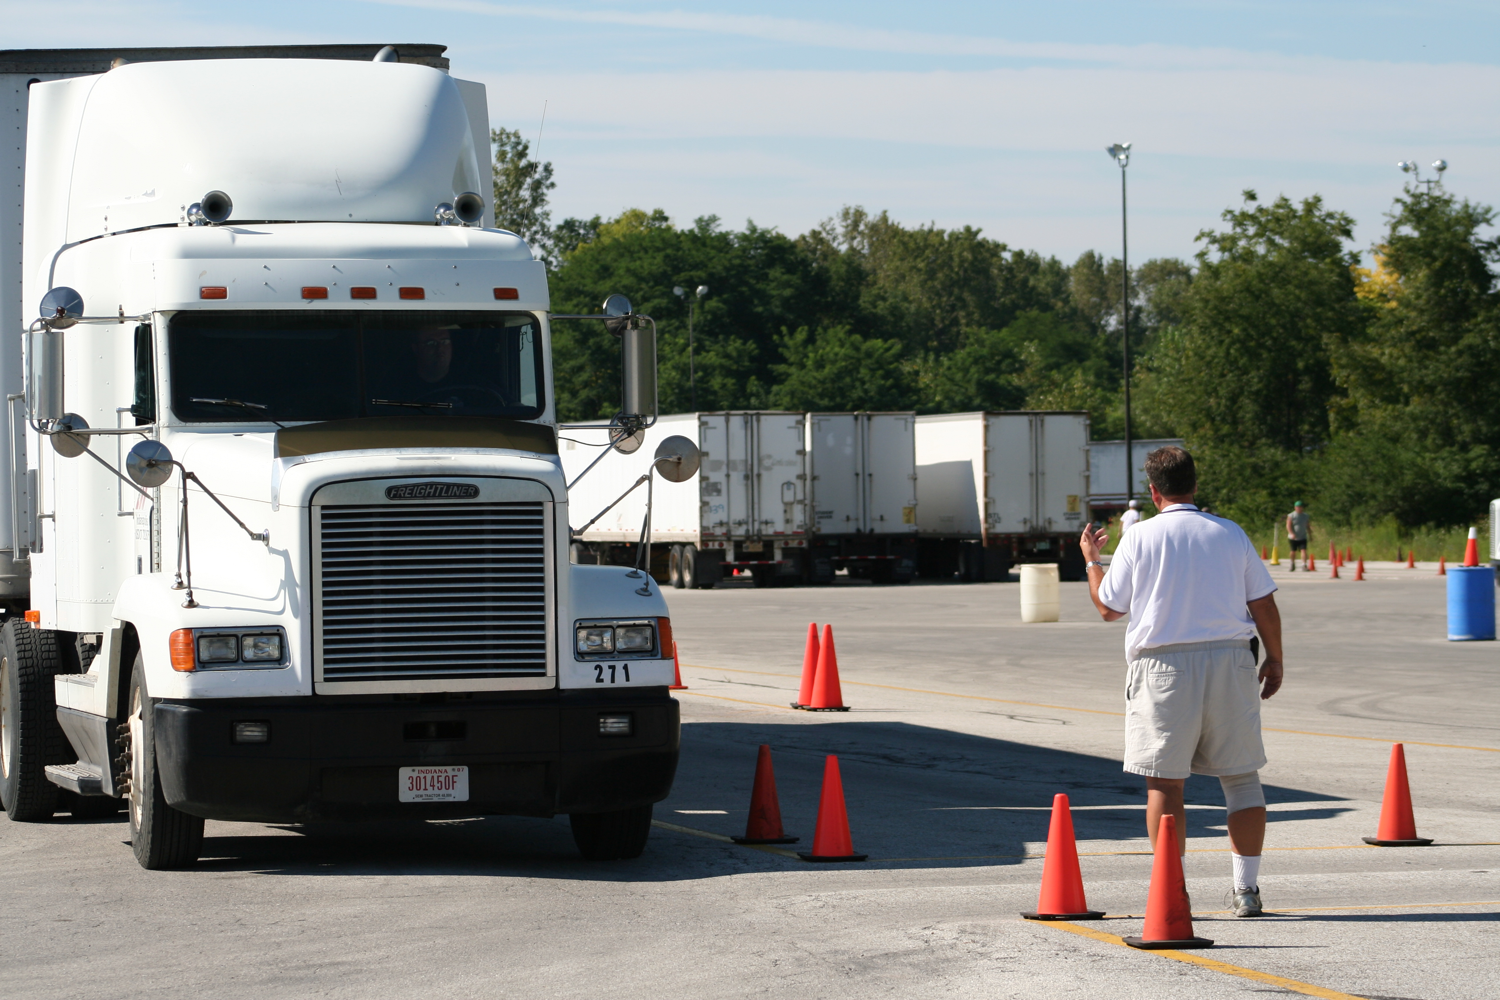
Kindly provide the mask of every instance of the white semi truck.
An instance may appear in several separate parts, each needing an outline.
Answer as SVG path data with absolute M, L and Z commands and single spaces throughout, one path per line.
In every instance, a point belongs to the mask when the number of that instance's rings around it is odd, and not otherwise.
M 0 635 L 0 797 L 13 821 L 128 809 L 134 854 L 147 869 L 188 866 L 199 857 L 205 819 L 272 822 L 489 814 L 570 815 L 576 844 L 591 859 L 638 856 L 675 773 L 679 743 L 668 612 L 660 588 L 631 568 L 569 563 L 569 496 L 558 455 L 546 271 L 519 237 L 493 228 L 485 88 L 449 76 L 439 47 L 0 53 L 11 133 L 3 161 L 17 197 L 0 198 L 0 375 L 8 394 L 9 459 L 0 488 L 0 583 L 11 614 Z M 621 436 L 651 424 L 655 408 L 654 326 L 612 296 L 607 320 L 622 344 Z M 697 462 L 689 445 L 654 467 L 681 479 Z
M 1006 579 L 1010 566 L 1022 562 L 1057 563 L 1063 580 L 1083 579 L 1084 562 L 1077 543 L 1086 515 L 1090 478 L 1089 416 L 1084 412 L 1010 411 L 921 416 L 916 419 L 916 451 L 921 572 L 925 575 L 973 581 Z

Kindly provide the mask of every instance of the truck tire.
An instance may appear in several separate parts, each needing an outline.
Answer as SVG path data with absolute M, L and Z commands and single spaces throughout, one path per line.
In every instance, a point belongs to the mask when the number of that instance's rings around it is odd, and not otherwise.
M 684 578 L 684 546 L 675 544 L 670 547 L 669 554 L 669 578 L 673 589 L 682 589 L 686 586 Z
M 39 629 L 22 619 L 10 619 L 0 631 L 0 798 L 11 821 L 40 822 L 49 820 L 57 808 L 61 789 L 46 779 L 45 765 L 71 762 L 70 747 L 56 719 L 54 680 L 60 666 L 56 635 L 52 631 Z
M 145 688 L 143 660 L 137 652 L 130 682 L 127 748 L 126 753 L 129 781 L 129 817 L 132 846 L 137 862 L 148 871 L 187 867 L 196 862 L 200 854 L 205 820 L 179 811 L 167 804 L 160 786 L 155 754 L 152 703 Z
M 722 569 L 720 565 L 710 560 L 691 543 L 683 545 L 681 561 L 684 585 L 688 589 L 712 589 L 722 577 Z
M 569 815 L 574 841 L 583 857 L 592 861 L 604 861 L 638 858 L 643 851 L 650 835 L 653 808 L 651 804 L 603 813 Z

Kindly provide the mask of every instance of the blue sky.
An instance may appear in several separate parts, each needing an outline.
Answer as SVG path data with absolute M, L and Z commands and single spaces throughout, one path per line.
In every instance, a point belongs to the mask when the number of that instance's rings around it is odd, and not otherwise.
M 1374 241 L 1403 179 L 1395 161 L 1449 159 L 1449 189 L 1487 204 L 1500 204 L 1500 4 L 1345 2 L 930 3 L 764 2 L 399 0 L 93 3 L 51 0 L 45 4 L 0 2 L 6 47 L 85 46 L 333 41 L 434 42 L 448 45 L 455 75 L 487 83 L 492 120 L 535 138 L 546 103 L 540 153 L 556 166 L 555 216 L 613 214 L 626 207 L 663 208 L 683 224 L 705 213 L 800 233 L 849 203 L 888 210 L 901 222 L 980 226 L 992 237 L 1068 259 L 1089 248 L 1119 253 L 1119 176 L 1102 148 L 1115 139 L 1136 144 L 1130 170 L 1131 258 L 1191 255 L 1195 237 L 1249 186 L 1265 197 L 1318 195 L 1357 218 L 1360 249 Z

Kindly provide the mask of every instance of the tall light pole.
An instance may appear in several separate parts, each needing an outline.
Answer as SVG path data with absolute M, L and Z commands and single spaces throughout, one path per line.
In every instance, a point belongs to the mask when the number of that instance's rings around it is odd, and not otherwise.
M 1126 476 L 1126 501 L 1134 499 L 1130 387 L 1131 366 L 1129 332 L 1129 289 L 1126 172 L 1129 162 L 1131 143 L 1113 143 L 1106 151 L 1117 163 L 1121 171 L 1122 237 L 1122 303 L 1123 363 L 1124 441 Z
M 687 300 L 690 307 L 689 328 L 689 345 L 690 387 L 691 409 L 697 412 L 693 344 L 693 332 L 696 304 L 697 300 L 701 300 L 708 292 L 708 288 L 705 284 L 696 287 L 693 299 Z M 675 286 L 672 293 L 680 298 L 684 298 L 688 292 L 683 286 Z
M 1446 160 L 1440 159 L 1430 164 L 1437 175 L 1431 179 L 1423 179 L 1420 174 L 1419 165 L 1414 161 L 1400 161 L 1397 165 L 1401 172 L 1413 174 L 1416 182 L 1426 186 L 1429 196 L 1434 186 L 1441 186 L 1443 174 L 1449 166 Z

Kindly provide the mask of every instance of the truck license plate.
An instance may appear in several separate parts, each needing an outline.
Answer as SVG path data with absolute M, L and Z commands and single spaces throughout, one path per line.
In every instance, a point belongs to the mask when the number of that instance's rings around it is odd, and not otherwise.
M 426 767 L 403 767 L 399 769 L 399 802 L 469 801 L 469 778 L 467 766 L 430 766 Z

